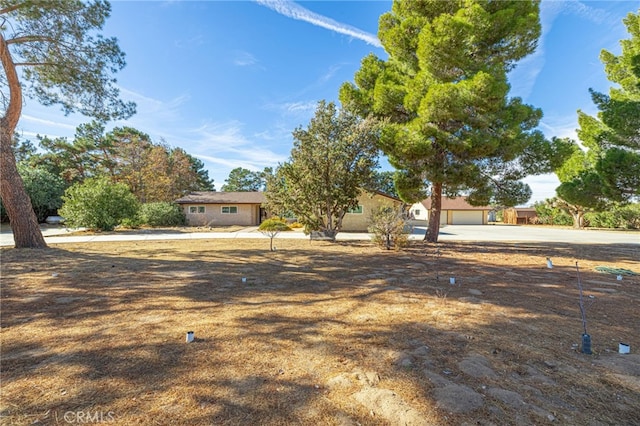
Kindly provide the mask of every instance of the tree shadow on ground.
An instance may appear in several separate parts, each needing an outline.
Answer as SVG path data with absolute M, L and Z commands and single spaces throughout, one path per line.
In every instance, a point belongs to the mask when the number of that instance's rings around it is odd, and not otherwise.
M 627 263 L 637 260 L 637 246 L 612 247 L 530 244 L 415 244 L 401 253 L 380 251 L 366 243 L 308 244 L 271 253 L 245 242 L 221 249 L 212 241 L 177 248 L 169 243 L 94 246 L 90 249 L 2 250 L 2 379 L 6 404 L 1 415 L 19 422 L 47 413 L 89 409 L 113 409 L 122 424 L 153 421 L 187 424 L 238 423 L 286 424 L 339 423 L 338 418 L 369 424 L 388 422 L 382 417 L 370 417 L 370 409 L 349 397 L 364 386 L 392 389 L 408 401 L 417 393 L 422 397 L 414 405 L 424 412 L 435 412 L 433 373 L 477 390 L 483 386 L 502 389 L 509 380 L 518 384 L 517 392 L 548 411 L 567 411 L 573 420 L 596 418 L 613 403 L 632 420 L 628 407 L 639 404 L 638 396 L 621 402 L 611 390 L 621 385 L 572 348 L 582 333 L 577 301 L 575 261 L 586 264 L 580 275 L 594 303 L 588 308 L 589 324 L 597 346 L 611 345 L 610 339 L 638 335 L 638 313 L 628 307 L 638 303 L 640 280 L 632 277 L 621 282 L 593 270 L 594 262 Z M 467 418 L 464 413 L 435 418 L 441 423 L 460 423 L 480 414 L 487 418 L 516 420 L 517 410 L 498 401 L 484 406 Z M 469 377 L 459 366 L 469 354 L 480 354 L 491 362 L 495 377 Z M 374 372 L 382 377 L 381 383 L 362 385 L 362 372 Z M 552 383 L 535 384 L 532 370 L 543 371 Z M 196 330 L 196 343 L 184 344 L 184 332 Z M 588 397 L 591 384 L 601 390 L 596 401 Z M 521 262 L 510 264 L 501 259 L 515 254 Z M 589 370 L 590 382 L 579 378 L 580 369 Z M 556 266 L 549 270 L 544 260 L 551 256 Z M 448 285 L 453 274 L 458 284 Z M 34 388 L 33 377 L 41 384 Z

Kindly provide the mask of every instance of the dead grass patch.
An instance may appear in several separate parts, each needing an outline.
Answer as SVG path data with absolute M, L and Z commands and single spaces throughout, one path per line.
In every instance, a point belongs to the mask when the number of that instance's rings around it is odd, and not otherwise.
M 111 424 L 285 424 L 452 424 L 640 424 L 640 357 L 634 354 L 640 346 L 640 276 L 620 280 L 593 270 L 598 265 L 615 266 L 638 271 L 639 247 L 555 244 L 441 243 L 437 247 L 416 243 L 401 252 L 383 252 L 366 242 L 328 243 L 281 239 L 276 252 L 270 252 L 264 240 L 192 240 L 66 244 L 47 250 L 2 249 L 1 321 L 2 391 L 0 414 L 3 424 L 65 424 L 66 413 L 101 413 Z M 591 357 L 580 353 L 581 328 L 575 262 L 579 264 L 588 301 L 587 320 L 595 351 Z M 445 400 L 448 394 L 469 396 L 468 405 Z M 617 354 L 619 341 L 631 344 L 632 355 Z M 193 329 L 197 341 L 185 344 L 185 332 Z M 555 268 L 547 270 L 545 258 L 552 257 Z

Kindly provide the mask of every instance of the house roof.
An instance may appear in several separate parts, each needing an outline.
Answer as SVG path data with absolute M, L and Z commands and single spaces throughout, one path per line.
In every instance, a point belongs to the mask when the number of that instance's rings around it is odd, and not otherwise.
M 389 199 L 393 201 L 402 203 L 404 202 L 400 199 L 384 192 L 378 191 L 379 190 L 362 189 L 363 193 L 366 193 L 372 195 L 376 195 L 384 197 Z
M 204 191 L 202 192 L 193 192 L 174 201 L 178 204 L 263 204 L 266 200 L 263 192 L 226 192 Z
M 491 206 L 472 206 L 466 201 L 466 197 L 460 196 L 452 198 L 447 197 L 443 195 L 441 203 L 441 209 L 444 210 L 491 210 Z M 430 197 L 420 202 L 427 210 L 431 209 L 431 199 Z

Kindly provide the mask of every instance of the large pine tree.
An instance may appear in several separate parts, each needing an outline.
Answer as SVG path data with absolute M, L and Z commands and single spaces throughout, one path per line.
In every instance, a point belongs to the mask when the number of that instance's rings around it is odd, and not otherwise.
M 0 118 L 0 194 L 11 223 L 16 247 L 46 247 L 30 202 L 17 169 L 15 158 L 11 148 L 13 135 L 22 111 L 23 95 L 34 98 L 46 105 L 60 104 L 66 113 L 75 111 L 103 120 L 128 117 L 134 113 L 135 105 L 120 102 L 118 90 L 111 75 L 126 65 L 115 38 L 105 38 L 98 34 L 110 12 L 110 5 L 107 1 L 56 0 L 36 1 L 0 0 L 0 54 L 6 85 L 3 90 L 4 109 Z
M 535 129 L 542 115 L 541 111 L 525 104 L 518 98 L 510 98 L 507 74 L 520 59 L 534 51 L 540 32 L 538 1 L 395 0 L 391 11 L 381 16 L 378 35 L 389 57 L 385 62 L 371 54 L 363 60 L 354 82 L 344 84 L 340 93 L 341 102 L 364 116 L 373 115 L 388 120 L 379 145 L 396 169 L 395 183 L 401 197 L 408 202 L 416 202 L 429 193 L 433 200 L 426 240 L 437 242 L 442 196 L 467 192 L 470 203 L 512 205 L 527 202 L 531 193 L 529 187 L 520 181 L 526 175 L 549 170 L 546 155 L 549 147 L 541 133 Z

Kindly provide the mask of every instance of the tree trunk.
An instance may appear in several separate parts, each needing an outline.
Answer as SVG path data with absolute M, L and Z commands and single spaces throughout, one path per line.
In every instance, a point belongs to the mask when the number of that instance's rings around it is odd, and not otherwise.
M 584 216 L 583 212 L 579 210 L 572 212 L 573 224 L 573 228 L 577 229 L 581 229 L 583 228 L 583 224 Z
M 4 38 L 0 33 L 0 57 L 6 76 L 10 94 L 9 103 L 4 117 L 0 118 L 0 195 L 11 224 L 16 248 L 46 248 L 47 246 L 41 231 L 29 197 L 24 188 L 23 182 L 18 172 L 15 157 L 12 148 L 12 141 L 13 133 L 20 117 L 22 108 L 22 92 L 15 66 Z
M 437 243 L 438 241 L 440 222 L 440 218 L 442 199 L 442 183 L 435 183 L 432 185 L 431 198 L 431 208 L 429 216 L 429 221 L 427 231 L 424 239 L 430 243 Z

